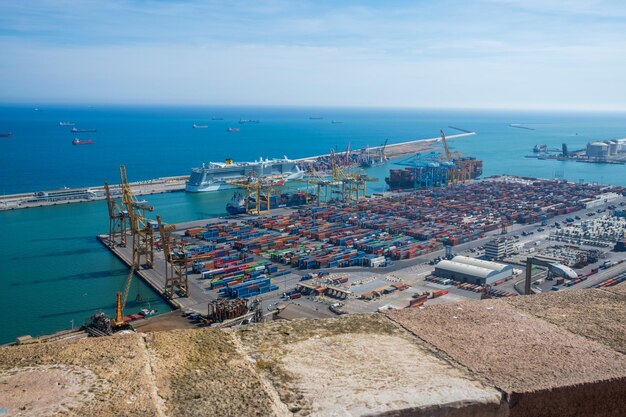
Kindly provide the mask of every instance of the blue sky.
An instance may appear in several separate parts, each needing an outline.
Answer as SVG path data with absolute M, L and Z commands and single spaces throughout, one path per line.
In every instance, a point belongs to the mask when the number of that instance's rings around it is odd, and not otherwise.
M 626 1 L 535 0 L 341 1 L 150 1 L 4 0 L 0 1 L 0 102 L 41 102 L 334 106 L 626 110 Z

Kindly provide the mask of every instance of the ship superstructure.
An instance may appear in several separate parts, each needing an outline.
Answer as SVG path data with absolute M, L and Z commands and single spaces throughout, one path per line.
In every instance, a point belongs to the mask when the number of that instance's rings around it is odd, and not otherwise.
M 284 159 L 262 159 L 252 162 L 235 162 L 231 159 L 226 159 L 224 163 L 214 162 L 210 162 L 198 168 L 193 168 L 189 180 L 187 181 L 185 190 L 189 192 L 203 192 L 214 191 L 237 188 L 236 186 L 229 183 L 229 181 L 250 177 L 261 178 L 265 177 L 270 178 L 282 179 L 286 181 L 301 178 L 304 174 L 293 160 L 284 157 Z

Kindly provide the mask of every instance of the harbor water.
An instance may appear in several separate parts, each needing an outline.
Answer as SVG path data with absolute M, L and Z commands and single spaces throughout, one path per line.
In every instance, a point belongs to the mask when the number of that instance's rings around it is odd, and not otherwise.
M 126 164 L 130 181 L 187 174 L 193 166 L 230 157 L 240 161 L 287 156 L 293 158 L 326 153 L 332 148 L 342 151 L 350 144 L 351 149 L 380 145 L 387 139 L 392 143 L 437 136 L 441 127 L 450 135 L 460 132 L 448 126 L 474 131 L 477 135 L 451 141 L 452 149 L 484 159 L 484 175 L 509 174 L 626 185 L 626 166 L 543 160 L 525 158 L 537 143 L 556 149 L 566 142 L 570 150 L 582 149 L 588 141 L 626 138 L 626 114 L 599 114 L 418 110 L 235 108 L 99 107 L 19 106 L 2 105 L 0 109 L 0 132 L 13 132 L 11 138 L 0 138 L 0 194 L 6 194 L 119 182 L 119 164 Z M 40 335 L 79 325 L 97 309 L 113 314 L 116 291 L 121 291 L 128 269 L 95 239 L 95 235 L 107 232 L 108 222 L 105 201 L 0 212 L 0 314 L 6 319 L 0 329 L 0 343 L 6 343 L 23 334 Z M 147 196 L 155 211 L 170 223 L 223 215 L 232 191 L 193 194 L 181 192 Z M 169 310 L 167 303 L 136 278 L 129 294 L 128 312 L 150 307 L 163 312 Z M 390 168 L 401 168 L 390 161 L 383 166 L 369 169 L 367 173 L 382 179 Z M 59 126 L 60 121 L 74 122 L 76 128 L 97 129 L 95 133 L 70 133 L 71 126 Z M 74 146 L 70 143 L 75 137 L 93 140 L 93 145 Z M 370 192 L 383 191 L 383 180 L 369 185 Z M 239 123 L 239 119 L 254 119 L 261 123 Z M 517 122 L 534 130 L 510 127 Z M 205 129 L 191 129 L 194 124 L 209 126 Z M 240 128 L 240 132 L 227 132 L 228 127 Z M 134 301 L 138 293 L 143 301 Z

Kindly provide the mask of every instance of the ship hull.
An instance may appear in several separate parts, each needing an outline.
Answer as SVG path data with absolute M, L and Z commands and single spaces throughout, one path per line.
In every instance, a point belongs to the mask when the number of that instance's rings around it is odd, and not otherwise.
M 201 185 L 193 185 L 187 184 L 184 191 L 191 192 L 213 192 L 218 191 L 239 188 L 235 186 L 224 182 L 218 182 L 214 183 Z

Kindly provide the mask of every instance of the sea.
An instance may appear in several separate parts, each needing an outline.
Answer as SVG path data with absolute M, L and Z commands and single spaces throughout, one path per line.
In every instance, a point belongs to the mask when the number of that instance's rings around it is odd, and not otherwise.
M 450 136 L 465 130 L 476 131 L 477 135 L 450 140 L 452 149 L 484 160 L 484 176 L 506 174 L 620 185 L 626 185 L 626 166 L 529 159 L 534 144 L 544 144 L 555 149 L 567 144 L 569 150 L 583 149 L 589 141 L 626 138 L 626 114 L 590 112 L 473 111 L 467 110 L 240 107 L 202 107 L 63 105 L 4 105 L 0 107 L 0 133 L 13 133 L 12 137 L 0 139 L 0 194 L 25 193 L 72 187 L 119 183 L 119 165 L 125 164 L 130 181 L 189 174 L 191 168 L 206 162 L 232 158 L 239 161 L 284 157 L 295 158 L 351 149 L 437 137 L 441 128 Z M 106 202 L 84 203 L 5 211 L 0 212 L 0 345 L 26 334 L 35 336 L 79 326 L 98 309 L 113 315 L 116 292 L 121 290 L 129 270 L 95 239 L 108 230 Z M 146 196 L 148 201 L 167 223 L 174 223 L 223 215 L 232 191 L 196 194 L 180 192 Z M 166 302 L 138 279 L 134 279 L 126 311 L 133 312 L 143 308 L 157 309 L 160 313 L 171 311 Z M 385 191 L 384 178 L 391 169 L 401 168 L 396 159 L 366 172 L 381 179 L 368 185 L 369 192 Z M 91 145 L 76 146 L 71 143 L 74 138 L 93 140 Z M 90 133 L 71 133 L 71 127 L 98 130 Z M 192 124 L 207 125 L 205 129 L 193 129 Z M 75 126 L 60 126 L 58 122 L 73 122 Z M 260 121 L 256 123 L 238 123 L 242 119 Z M 227 132 L 228 127 L 239 128 L 240 132 Z

